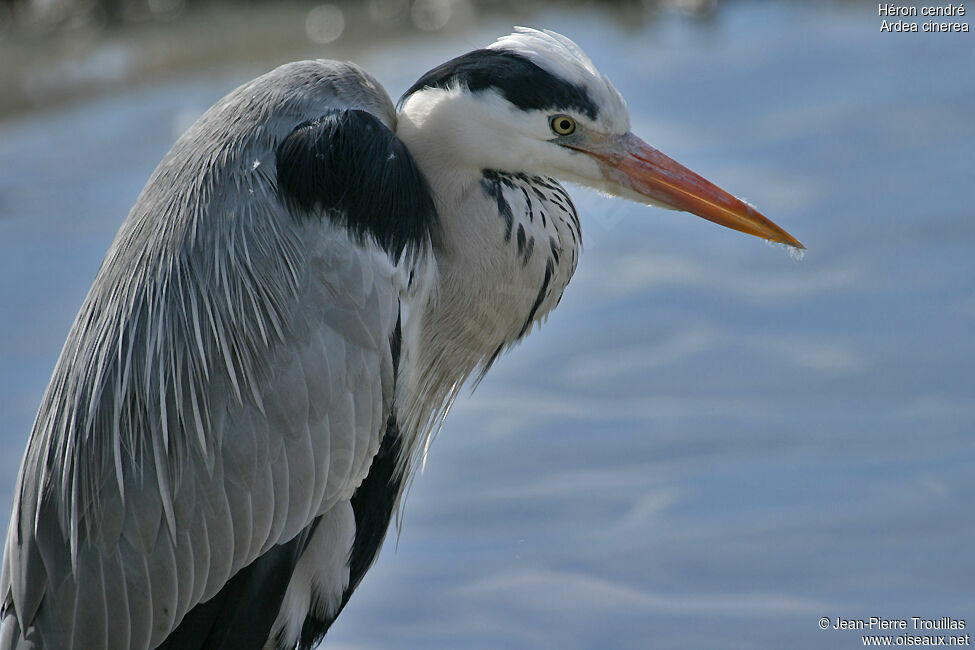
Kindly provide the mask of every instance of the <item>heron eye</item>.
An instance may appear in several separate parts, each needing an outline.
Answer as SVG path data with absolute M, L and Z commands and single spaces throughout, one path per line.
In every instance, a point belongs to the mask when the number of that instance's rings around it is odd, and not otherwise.
M 574 119 L 566 115 L 556 115 L 551 118 L 550 125 L 554 132 L 559 135 L 564 136 L 572 134 L 576 129 L 576 123 Z

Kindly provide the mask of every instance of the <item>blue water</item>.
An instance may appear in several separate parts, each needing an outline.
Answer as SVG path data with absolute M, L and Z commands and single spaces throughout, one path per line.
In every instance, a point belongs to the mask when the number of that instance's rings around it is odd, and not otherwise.
M 541 331 L 499 362 L 472 397 L 459 399 L 410 494 L 403 523 L 329 635 L 329 648 L 861 648 L 860 632 L 818 629 L 820 617 L 961 618 L 975 627 L 975 254 L 975 41 L 971 34 L 881 34 L 875 4 L 732 2 L 702 20 L 668 12 L 648 24 L 566 9 L 544 11 L 525 22 L 560 30 L 578 41 L 626 96 L 635 132 L 671 156 L 753 203 L 808 246 L 806 258 L 796 262 L 784 251 L 687 215 L 646 208 L 573 189 L 586 237 L 581 265 L 560 306 Z M 152 82 L 0 122 L 0 501 L 7 505 L 31 421 L 65 335 L 115 230 L 141 187 L 180 129 L 222 94 L 265 68 L 241 64 Z M 505 33 L 515 19 L 494 18 L 442 37 L 405 38 L 394 48 L 360 47 L 354 55 L 396 94 L 430 66 Z M 308 56 L 329 56 L 334 49 L 317 47 Z

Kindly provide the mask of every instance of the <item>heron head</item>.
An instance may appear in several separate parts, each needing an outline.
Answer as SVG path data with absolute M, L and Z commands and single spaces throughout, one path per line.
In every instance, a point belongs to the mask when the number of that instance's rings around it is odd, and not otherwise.
M 802 248 L 802 244 L 748 204 L 740 200 L 660 152 L 630 132 L 630 116 L 623 97 L 574 42 L 556 32 L 519 28 L 485 48 L 465 54 L 441 65 L 424 75 L 404 94 L 400 102 L 407 127 L 436 122 L 437 141 L 428 148 L 427 154 L 441 157 L 443 165 L 546 175 L 592 187 L 605 193 L 652 205 L 689 212 L 724 226 L 770 240 Z

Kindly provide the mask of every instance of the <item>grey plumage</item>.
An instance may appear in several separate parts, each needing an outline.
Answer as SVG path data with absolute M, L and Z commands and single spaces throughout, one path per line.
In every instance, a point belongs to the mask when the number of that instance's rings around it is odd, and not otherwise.
M 393 103 L 373 79 L 354 66 L 319 61 L 288 65 L 244 86 L 220 102 L 177 142 L 150 180 L 116 238 L 73 327 L 39 411 L 18 485 L 0 592 L 6 595 L 2 648 L 28 624 L 37 646 L 62 648 L 155 647 L 192 606 L 213 596 L 230 576 L 273 545 L 291 539 L 315 517 L 348 498 L 368 470 L 392 403 L 393 375 L 388 340 L 395 326 L 402 274 L 374 242 L 351 242 L 347 233 L 327 220 L 295 220 L 275 192 L 274 146 L 298 124 L 330 108 L 361 107 L 395 128 Z M 149 614 L 143 626 L 135 616 L 120 615 L 119 609 Z

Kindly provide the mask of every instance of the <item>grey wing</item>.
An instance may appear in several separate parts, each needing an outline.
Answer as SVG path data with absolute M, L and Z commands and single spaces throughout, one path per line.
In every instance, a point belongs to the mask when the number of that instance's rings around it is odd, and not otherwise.
M 68 338 L 40 410 L 19 477 L 0 586 L 3 609 L 0 648 L 263 647 L 294 568 L 307 556 L 336 555 L 346 566 L 330 569 L 339 594 L 348 591 L 350 549 L 332 550 L 319 532 L 347 529 L 353 495 L 368 473 L 391 420 L 400 298 L 412 264 L 423 258 L 435 223 L 432 201 L 411 159 L 390 131 L 395 115 L 390 100 L 374 80 L 354 66 L 320 61 L 290 64 L 245 85 L 217 104 L 175 145 L 150 180 L 116 238 Z M 232 634 L 226 616 L 256 591 L 270 592 L 273 611 Z M 392 166 L 392 187 L 376 185 L 376 177 L 346 167 Z M 343 168 L 304 168 L 330 158 L 350 160 Z M 355 137 L 373 146 L 339 152 L 337 142 L 356 143 Z M 412 197 L 405 207 L 393 205 L 392 196 Z M 346 198 L 369 195 L 369 204 L 350 203 Z M 335 182 L 354 183 L 336 194 Z

